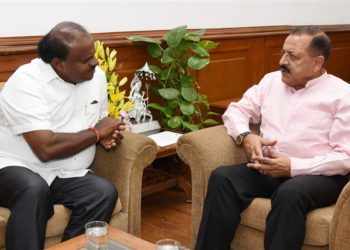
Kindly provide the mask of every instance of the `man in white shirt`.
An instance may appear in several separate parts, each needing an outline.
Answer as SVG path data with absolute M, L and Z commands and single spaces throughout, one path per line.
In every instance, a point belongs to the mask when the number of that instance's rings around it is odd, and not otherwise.
M 92 36 L 81 26 L 75 23 L 63 22 L 54 27 L 38 44 L 38 53 L 40 57 L 21 67 L 10 77 L 0 94 L 0 206 L 9 208 L 11 213 L 6 230 L 6 250 L 38 250 L 44 248 L 47 221 L 53 214 L 53 206 L 56 202 L 72 209 L 72 214 L 63 236 L 62 241 L 72 238 L 84 232 L 84 226 L 87 222 L 95 220 L 109 221 L 118 196 L 117 190 L 111 183 L 91 173 L 88 169 L 95 155 L 96 143 L 100 143 L 107 150 L 116 147 L 122 141 L 122 135 L 118 132 L 124 128 L 120 122 L 108 117 L 107 104 L 106 77 L 102 70 L 97 67 L 98 63 L 94 56 L 94 42 Z
M 300 250 L 304 243 L 306 214 L 316 208 L 328 206 L 336 202 L 338 196 L 348 180 L 346 175 L 350 170 L 350 146 L 349 142 L 350 122 L 350 88 L 348 83 L 326 72 L 324 66 L 330 54 L 331 42 L 327 35 L 314 25 L 306 27 L 296 27 L 285 40 L 280 61 L 281 70 L 265 75 L 259 84 L 249 88 L 239 102 L 230 104 L 223 116 L 223 121 L 228 133 L 245 151 L 251 162 L 232 166 L 219 167 L 213 171 L 209 180 L 202 220 L 197 239 L 196 250 L 228 250 L 240 220 L 240 213 L 246 209 L 255 197 L 271 198 L 272 208 L 266 220 L 264 247 L 269 250 Z M 261 123 L 259 136 L 252 134 L 249 130 L 249 123 Z

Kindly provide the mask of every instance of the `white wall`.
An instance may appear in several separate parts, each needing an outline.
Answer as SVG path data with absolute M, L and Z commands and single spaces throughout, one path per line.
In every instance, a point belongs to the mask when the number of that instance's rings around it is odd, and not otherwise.
M 20 1 L 16 0 L 8 1 L 0 0 L 0 37 L 35 35 L 42 35 L 46 33 L 57 23 L 63 21 L 74 21 L 80 23 L 93 33 L 100 32 L 131 31 L 169 29 L 186 24 L 191 28 L 215 28 L 261 26 L 276 25 L 330 24 L 350 24 L 350 0 L 267 0 L 213 0 L 209 1 L 203 0 L 160 0 L 156 1 L 146 0 L 100 0 L 89 1 L 77 0 L 64 0 L 60 1 L 48 0 L 37 1 L 25 0 Z

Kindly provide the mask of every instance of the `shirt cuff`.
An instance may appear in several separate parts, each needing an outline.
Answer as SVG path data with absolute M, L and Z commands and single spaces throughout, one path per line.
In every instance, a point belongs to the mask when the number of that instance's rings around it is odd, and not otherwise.
M 309 174 L 310 167 L 310 163 L 308 159 L 302 159 L 298 158 L 290 157 L 291 163 L 291 177 L 302 175 L 306 175 Z

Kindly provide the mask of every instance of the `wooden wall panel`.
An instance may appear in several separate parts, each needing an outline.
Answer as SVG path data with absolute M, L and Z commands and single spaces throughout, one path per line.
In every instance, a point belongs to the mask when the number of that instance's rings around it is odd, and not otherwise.
M 9 78 L 12 73 L 21 65 L 30 62 L 30 60 L 36 57 L 36 53 L 22 53 L 24 54 L 16 55 L 0 55 L 0 82 L 5 81 Z
M 326 66 L 328 73 L 329 73 L 333 74 L 343 79 L 349 83 L 350 83 L 350 33 L 333 33 L 335 34 L 330 34 L 330 37 L 332 41 L 332 52 L 328 63 L 327 64 L 327 68 Z
M 211 53 L 211 63 L 205 68 L 203 70 L 197 71 L 197 80 L 199 83 L 204 94 L 206 94 L 210 102 L 235 97 L 240 97 L 244 92 L 254 81 L 256 67 L 257 43 L 252 39 L 241 39 L 230 41 L 228 40 L 220 42 L 220 46 Z
M 196 72 L 197 80 L 200 84 L 202 93 L 207 95 L 209 99 L 214 105 L 225 107 L 228 100 L 240 97 L 246 89 L 259 81 L 264 74 L 279 69 L 280 52 L 284 41 L 290 30 L 291 26 L 272 26 L 268 27 L 233 28 L 225 29 L 208 29 L 204 38 L 220 43 L 219 47 L 211 51 L 211 63 L 204 69 Z M 126 86 L 127 90 L 136 70 L 143 66 L 146 61 L 153 62 L 147 54 L 145 46 L 140 43 L 132 43 L 124 38 L 133 35 L 139 35 L 157 38 L 161 38 L 165 31 L 144 31 L 142 32 L 118 32 L 93 34 L 94 38 L 104 41 L 106 45 L 117 50 L 118 61 L 116 70 L 120 79 L 126 75 L 129 80 Z M 0 37 L 0 81 L 6 81 L 16 68 L 36 57 L 36 45 L 41 37 Z M 321 27 L 331 36 L 333 44 L 333 52 L 327 67 L 328 72 L 340 77 L 350 83 L 350 25 L 329 25 Z
M 264 39 L 264 59 L 262 63 L 263 67 L 263 72 L 265 73 L 275 71 L 279 69 L 279 61 L 281 57 L 281 50 L 283 46 L 284 41 L 286 37 L 287 36 L 275 36 L 273 37 L 268 37 Z

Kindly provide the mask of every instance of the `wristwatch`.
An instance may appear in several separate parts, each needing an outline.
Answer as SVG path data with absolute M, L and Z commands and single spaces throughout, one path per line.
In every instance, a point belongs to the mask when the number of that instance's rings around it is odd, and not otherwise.
M 250 132 L 252 131 L 248 131 L 243 133 L 242 133 L 238 135 L 235 139 L 236 144 L 239 146 L 242 144 L 244 137 L 252 133 Z

